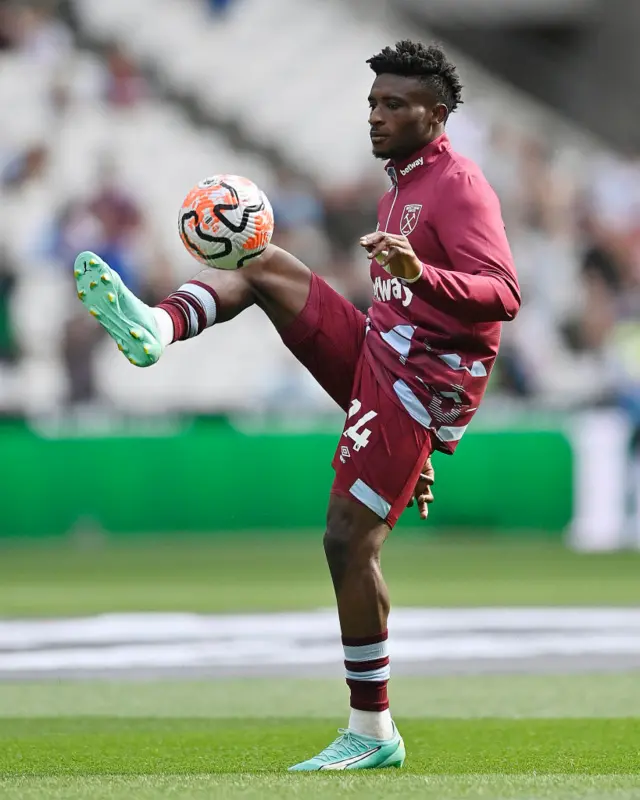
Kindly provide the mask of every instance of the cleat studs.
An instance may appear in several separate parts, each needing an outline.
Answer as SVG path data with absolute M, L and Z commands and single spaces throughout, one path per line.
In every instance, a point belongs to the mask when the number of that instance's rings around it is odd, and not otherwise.
M 106 284 L 111 282 L 111 280 L 110 276 L 105 273 L 101 275 L 101 281 Z
M 99 262 L 95 259 L 90 259 L 89 264 L 93 266 L 97 265 L 98 263 Z
M 119 351 L 124 353 L 124 347 L 119 343 L 118 342 L 117 347 Z
M 138 362 L 132 357 L 130 357 L 129 360 L 132 365 L 138 365 Z
M 141 338 L 141 336 L 140 332 L 134 329 L 133 328 L 130 332 L 131 337 L 137 340 Z
M 79 290 L 77 293 L 77 295 L 78 299 L 82 300 L 85 297 L 86 293 L 84 290 Z
M 144 352 L 146 355 L 150 355 L 151 353 L 151 349 L 149 345 L 144 345 Z
M 115 303 L 116 297 L 114 293 L 110 292 L 107 295 L 108 301 L 111 303 Z
M 100 314 L 95 308 L 91 308 L 90 310 L 89 308 L 89 312 L 94 318 L 98 318 L 100 315 Z
M 90 290 L 91 289 L 95 289 L 97 286 L 98 285 L 96 281 L 91 281 L 89 285 Z
M 76 269 L 74 271 L 74 275 L 77 279 L 78 278 L 83 274 L 82 270 Z

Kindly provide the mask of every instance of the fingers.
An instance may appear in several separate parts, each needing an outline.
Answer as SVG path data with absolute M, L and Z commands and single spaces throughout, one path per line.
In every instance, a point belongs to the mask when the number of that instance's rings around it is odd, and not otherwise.
M 428 517 L 428 502 L 421 496 L 418 500 L 418 509 L 421 520 L 426 520 Z
M 384 239 L 376 244 L 370 245 L 366 247 L 367 251 L 367 255 L 369 259 L 377 258 L 381 264 L 381 258 L 386 259 L 388 254 L 387 250 L 387 246 Z
M 388 266 L 391 261 L 400 254 L 400 252 L 397 247 L 390 247 L 390 248 L 382 250 L 379 257 L 377 257 L 378 263 L 383 267 Z M 384 242 L 382 246 L 384 249 Z M 369 257 L 372 258 L 371 254 Z
M 434 497 L 430 487 L 425 490 L 418 487 L 416 489 L 415 497 L 410 500 L 407 507 L 413 507 L 415 501 L 417 502 L 417 506 L 420 517 L 422 520 L 426 520 L 428 516 L 428 506 L 434 502 Z
M 378 232 L 362 237 L 360 240 L 360 244 L 367 252 L 369 258 L 372 259 L 384 251 L 386 238 L 385 234 Z
M 421 519 L 425 521 L 428 517 L 428 505 L 434 502 L 434 497 L 432 487 L 435 481 L 435 474 L 430 457 L 425 463 L 417 481 L 414 492 L 414 496 L 409 502 L 407 507 L 411 507 L 417 502 L 418 511 Z
M 418 495 L 418 501 L 423 501 L 429 504 L 434 502 L 434 496 L 430 488 Z
M 361 237 L 360 242 L 361 246 L 367 248 L 371 246 L 376 245 L 383 241 L 387 235 L 384 232 L 378 231 Z
M 418 509 L 421 519 L 426 520 L 428 516 L 428 507 L 430 503 L 434 502 L 434 497 L 432 492 L 430 488 L 424 492 L 417 496 Z
M 360 241 L 360 245 L 364 247 L 370 254 L 377 248 L 377 252 L 392 247 L 398 247 L 401 249 L 409 244 L 405 236 L 390 234 L 378 231 L 374 233 L 361 237 Z

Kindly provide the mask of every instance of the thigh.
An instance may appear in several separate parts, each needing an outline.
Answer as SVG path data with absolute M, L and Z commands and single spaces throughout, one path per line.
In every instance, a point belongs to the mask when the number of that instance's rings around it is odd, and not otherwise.
M 333 461 L 333 466 L 336 474 L 331 494 L 356 500 L 371 510 L 392 528 L 398 520 L 411 498 L 423 465 L 434 449 L 430 432 L 413 419 L 381 390 L 366 360 L 363 356 L 358 365 L 346 422 Z
M 264 311 L 280 334 L 285 344 L 334 400 L 344 409 L 348 408 L 355 371 L 365 334 L 366 320 L 364 315 L 295 257 L 278 247 L 269 246 L 265 254 L 235 272 L 208 268 L 196 277 L 213 289 L 219 299 L 216 322 L 223 322 L 233 318 L 244 309 L 256 304 Z
M 313 274 L 309 268 L 293 255 L 278 247 L 270 245 L 262 256 L 239 270 L 250 284 L 254 300 L 268 316 L 278 331 L 286 329 L 302 312 L 308 300 Z
M 224 322 L 234 318 L 245 309 L 255 304 L 263 310 L 279 332 L 285 329 L 299 316 L 307 302 L 311 285 L 312 273 L 303 263 L 286 251 L 270 245 L 264 254 L 237 270 L 207 268 L 197 275 L 197 279 L 212 289 L 218 299 L 216 322 Z
M 306 304 L 295 320 L 279 333 L 288 348 L 343 410 L 347 411 L 352 395 L 352 389 L 366 333 L 366 318 L 362 313 L 318 276 L 312 273 L 310 289 Z

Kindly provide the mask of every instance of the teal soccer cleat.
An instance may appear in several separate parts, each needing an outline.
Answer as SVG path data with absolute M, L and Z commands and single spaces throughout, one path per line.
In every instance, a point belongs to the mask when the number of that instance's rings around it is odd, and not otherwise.
M 319 754 L 312 758 L 289 768 L 290 771 L 350 770 L 355 769 L 376 769 L 390 767 L 402 767 L 406 754 L 404 743 L 394 724 L 394 735 L 391 739 L 381 740 L 362 735 L 346 729 L 339 729 L 340 736 Z
M 160 339 L 158 328 L 151 308 L 140 300 L 126 287 L 117 273 L 95 254 L 87 251 L 79 254 L 75 261 L 74 268 L 78 297 L 88 310 L 90 314 L 96 318 L 118 345 L 118 349 L 125 355 L 132 364 L 142 367 L 151 366 L 157 362 L 164 349 Z

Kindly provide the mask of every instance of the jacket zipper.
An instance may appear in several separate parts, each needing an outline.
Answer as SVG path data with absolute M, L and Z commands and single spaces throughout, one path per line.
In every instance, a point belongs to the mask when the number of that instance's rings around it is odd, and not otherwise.
M 384 232 L 386 233 L 388 232 L 388 228 L 398 195 L 399 191 L 399 187 L 396 183 L 394 197 L 387 219 Z

